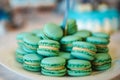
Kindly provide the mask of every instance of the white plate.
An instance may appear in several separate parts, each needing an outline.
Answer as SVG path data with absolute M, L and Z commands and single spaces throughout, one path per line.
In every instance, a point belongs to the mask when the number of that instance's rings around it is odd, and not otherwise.
M 15 72 L 16 73 L 29 78 L 35 80 L 79 80 L 77 79 L 82 80 L 106 80 L 111 79 L 119 75 L 120 73 L 120 54 L 119 54 L 120 52 L 118 42 L 120 45 L 120 39 L 118 39 L 118 35 L 114 35 L 111 40 L 111 42 L 109 46 L 110 48 L 110 55 L 111 55 L 113 60 L 112 63 L 112 67 L 109 69 L 105 71 L 101 72 L 94 72 L 92 75 L 83 77 L 66 77 L 68 76 L 64 77 L 54 77 L 44 76 L 39 73 L 41 72 L 31 72 L 27 71 L 22 68 L 21 64 L 17 63 L 15 59 L 15 50 L 17 46 L 15 38 L 15 35 L 10 34 L 12 35 L 8 35 L 5 37 L 1 38 L 0 45 L 1 43 L 0 48 L 0 63 L 4 66 L 10 70 Z

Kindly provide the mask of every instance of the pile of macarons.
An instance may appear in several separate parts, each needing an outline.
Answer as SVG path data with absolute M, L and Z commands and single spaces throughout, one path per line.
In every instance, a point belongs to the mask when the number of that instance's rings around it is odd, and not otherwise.
M 18 34 L 16 40 L 17 38 L 18 49 L 17 47 L 15 57 L 17 62 L 21 63 L 21 64 L 23 67 L 23 69 L 33 72 L 39 72 L 44 75 L 49 76 L 67 76 L 65 75 L 72 76 L 85 76 L 90 75 L 95 71 L 103 71 L 108 69 L 112 66 L 111 65 L 112 60 L 110 55 L 109 54 L 109 50 L 108 45 L 110 42 L 110 36 L 107 34 L 103 32 L 95 32 L 93 33 L 87 30 L 77 30 L 77 25 L 75 20 L 73 19 L 69 19 L 67 22 L 67 24 L 64 30 L 58 25 L 53 23 L 49 23 L 47 24 L 41 29 L 34 30 L 30 32 L 26 32 L 20 33 Z

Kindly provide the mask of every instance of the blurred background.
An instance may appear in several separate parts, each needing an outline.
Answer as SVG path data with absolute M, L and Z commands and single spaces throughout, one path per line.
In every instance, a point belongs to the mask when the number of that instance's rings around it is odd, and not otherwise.
M 29 31 L 35 29 L 43 27 L 45 23 L 52 22 L 59 24 L 62 22 L 64 15 L 66 9 L 65 0 L 0 0 L 0 36 L 8 33 L 11 32 L 23 30 Z M 120 0 L 70 0 L 71 4 L 71 7 L 69 11 L 68 18 L 72 18 L 77 20 L 78 28 L 79 29 L 86 29 L 90 30 L 94 32 L 99 31 L 105 32 L 110 34 L 119 30 L 120 28 L 120 18 L 119 20 L 120 15 L 119 10 L 120 12 Z

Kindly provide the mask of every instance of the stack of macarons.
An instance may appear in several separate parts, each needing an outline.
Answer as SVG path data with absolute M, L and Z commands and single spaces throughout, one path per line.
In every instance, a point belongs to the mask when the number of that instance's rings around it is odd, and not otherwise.
M 37 29 L 30 32 L 27 32 L 21 33 L 17 35 L 18 45 L 19 46 L 16 50 L 16 60 L 21 63 L 24 69 L 30 71 L 37 71 L 41 72 L 41 74 L 48 76 L 66 76 L 64 75 L 73 76 L 87 76 L 93 73 L 93 69 L 96 70 L 101 71 L 109 69 L 111 66 L 111 57 L 108 52 L 109 50 L 107 46 L 108 45 L 110 40 L 109 41 L 110 36 L 105 33 L 98 32 L 94 33 L 91 32 L 87 30 L 81 30 L 77 31 L 77 25 L 75 20 L 73 19 L 71 19 L 67 21 L 67 24 L 64 30 L 58 25 L 53 23 L 49 23 L 45 25 L 42 29 Z
M 41 72 L 43 75 L 52 76 L 64 76 L 65 75 L 67 70 L 66 69 L 65 64 L 66 66 L 66 60 L 64 58 L 60 57 L 47 57 L 49 58 L 45 58 L 41 61 L 41 65 L 42 69 Z

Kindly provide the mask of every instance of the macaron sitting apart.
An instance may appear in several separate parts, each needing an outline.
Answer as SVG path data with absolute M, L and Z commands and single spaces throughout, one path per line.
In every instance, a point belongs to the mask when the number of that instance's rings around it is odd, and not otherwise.
M 47 57 L 49 58 L 45 58 L 41 61 L 41 65 L 42 69 L 41 72 L 43 75 L 52 76 L 64 76 L 66 74 L 66 70 L 65 66 L 66 62 L 64 58 L 60 57 Z
M 71 55 L 77 58 L 86 60 L 90 60 L 90 61 L 94 59 L 94 55 L 95 55 L 97 50 L 95 45 L 87 42 L 83 42 L 77 41 L 78 42 L 73 42 L 73 49 L 72 47 Z
M 24 56 L 23 59 L 23 67 L 25 70 L 32 71 L 40 71 L 40 64 L 41 60 L 43 57 L 37 54 L 28 54 Z
M 109 40 L 104 38 L 94 37 L 89 37 L 85 40 L 88 42 L 96 45 L 97 49 L 97 52 L 100 53 L 108 52 L 109 50 L 107 46 L 109 44 Z
M 36 51 L 38 47 L 38 43 L 40 40 L 40 38 L 34 35 L 26 35 L 23 39 L 24 44 L 24 48 L 28 49 L 25 51 L 29 50 L 34 51 Z
M 73 19 L 68 19 L 67 24 L 65 28 L 65 35 L 71 35 L 77 32 L 77 25 L 75 20 Z
M 71 51 L 73 46 L 72 45 L 73 42 L 78 41 L 82 41 L 82 39 L 80 37 L 76 36 L 66 36 L 62 38 L 60 42 L 62 47 L 61 46 L 61 50 L 70 52 Z
M 72 60 L 68 60 L 67 66 L 68 70 L 67 73 L 68 71 L 68 75 L 73 76 L 86 76 L 91 74 L 92 73 L 91 64 L 89 61 L 76 59 L 70 59 Z
M 63 34 L 63 32 L 62 28 L 57 25 L 52 23 L 49 23 L 45 25 L 43 29 L 44 35 L 48 37 L 50 39 L 58 41 L 62 38 Z
M 59 42 L 52 40 L 40 40 L 38 44 L 39 46 L 38 50 L 37 48 L 37 53 L 43 56 L 49 57 L 50 56 L 57 56 L 59 51 L 60 46 Z
M 95 59 L 92 61 L 93 69 L 100 71 L 106 70 L 110 68 L 111 66 L 111 60 L 112 62 L 111 56 L 107 53 L 99 53 L 95 55 Z
M 22 63 L 23 63 L 23 56 L 27 54 L 24 50 L 19 47 L 16 49 L 16 51 L 15 55 L 17 62 Z

